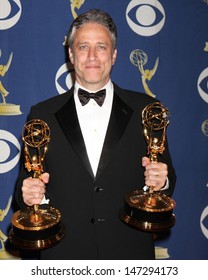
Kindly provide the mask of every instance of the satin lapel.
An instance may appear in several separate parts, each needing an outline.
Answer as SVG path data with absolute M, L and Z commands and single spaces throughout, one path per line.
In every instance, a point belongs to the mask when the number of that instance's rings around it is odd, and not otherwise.
M 76 111 L 74 99 L 72 94 L 66 104 L 56 113 L 56 117 L 66 137 L 77 154 L 78 156 L 84 164 L 84 165 L 93 178 L 94 178 L 93 172 L 89 161 L 86 149 L 78 120 L 77 114 Z
M 103 170 L 108 163 L 115 148 L 123 134 L 132 114 L 132 110 L 125 102 L 121 100 L 119 96 L 114 93 L 113 107 L 106 136 L 98 168 L 96 176 L 97 179 Z

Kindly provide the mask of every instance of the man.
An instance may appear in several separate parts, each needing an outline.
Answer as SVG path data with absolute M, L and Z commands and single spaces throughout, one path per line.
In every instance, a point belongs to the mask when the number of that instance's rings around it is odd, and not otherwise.
M 41 252 L 41 259 L 154 259 L 154 244 L 152 234 L 134 229 L 123 223 L 118 216 L 123 204 L 124 196 L 129 190 L 142 189 L 144 185 L 155 186 L 155 191 L 163 188 L 166 195 L 171 195 L 175 185 L 175 175 L 167 145 L 159 163 L 151 163 L 146 156 L 146 147 L 141 120 L 141 112 L 146 105 L 156 101 L 149 96 L 122 89 L 112 82 L 110 78 L 110 73 L 117 56 L 116 42 L 117 38 L 116 27 L 110 15 L 98 10 L 91 10 L 75 18 L 68 33 L 69 55 L 70 61 L 74 65 L 76 81 L 74 86 L 67 93 L 54 97 L 31 108 L 29 119 L 41 119 L 47 123 L 51 131 L 51 139 L 45 161 L 45 172 L 40 179 L 30 177 L 23 165 L 18 179 L 16 191 L 16 196 L 19 206 L 39 204 L 46 198 L 50 199 L 51 205 L 60 210 L 65 228 L 65 238 L 57 245 Z M 79 89 L 95 92 L 105 89 L 107 94 L 101 97 L 105 100 L 102 105 L 96 98 L 102 93 L 95 93 L 95 99 L 91 98 L 86 100 L 85 95 L 78 95 Z M 80 103 L 86 101 L 87 105 Z

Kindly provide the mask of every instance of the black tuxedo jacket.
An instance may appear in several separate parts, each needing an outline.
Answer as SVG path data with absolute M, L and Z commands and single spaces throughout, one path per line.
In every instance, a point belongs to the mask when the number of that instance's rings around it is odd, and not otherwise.
M 30 112 L 29 119 L 41 119 L 49 125 L 51 132 L 51 138 L 45 160 L 44 171 L 50 172 L 50 181 L 47 186 L 47 196 L 50 200 L 51 205 L 59 209 L 62 214 L 62 220 L 65 227 L 65 238 L 57 245 L 41 252 L 42 259 L 154 259 L 154 246 L 152 234 L 136 230 L 123 223 L 119 217 L 119 212 L 122 207 L 125 194 L 131 190 L 140 189 L 144 187 L 144 170 L 141 165 L 141 158 L 146 155 L 147 147 L 144 137 L 141 121 L 141 112 L 146 105 L 156 101 L 147 95 L 125 90 L 114 84 L 114 95 L 113 106 L 97 173 L 94 177 L 88 157 L 78 120 L 73 95 L 73 88 L 66 93 L 42 102 L 32 107 Z M 173 168 L 166 141 L 166 150 L 159 160 L 167 163 L 169 167 L 169 174 L 170 188 L 164 192 L 168 195 L 172 195 L 175 184 L 175 173 Z M 23 178 L 29 176 L 23 165 L 18 178 L 16 190 L 16 198 L 20 206 L 23 207 L 21 188 Z

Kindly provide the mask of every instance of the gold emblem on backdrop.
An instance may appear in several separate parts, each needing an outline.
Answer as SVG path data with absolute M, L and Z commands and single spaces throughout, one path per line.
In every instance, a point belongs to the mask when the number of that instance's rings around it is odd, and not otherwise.
M 142 83 L 146 94 L 155 98 L 156 96 L 150 89 L 148 85 L 147 81 L 150 81 L 155 74 L 156 73 L 159 61 L 159 58 L 157 58 L 154 66 L 153 69 L 145 69 L 144 67 L 146 64 L 148 60 L 148 56 L 147 55 L 144 51 L 139 49 L 136 49 L 132 51 L 130 55 L 130 60 L 133 65 L 137 67 L 141 74 Z
M 205 44 L 204 51 L 208 52 L 208 42 L 205 42 Z M 207 0 L 207 1 L 208 1 L 208 0 Z
M 208 119 L 207 119 L 203 121 L 201 127 L 201 129 L 204 135 L 208 137 Z
M 17 115 L 21 114 L 20 107 L 19 105 L 8 103 L 6 101 L 6 97 L 7 97 L 9 93 L 4 86 L 1 80 L 0 81 L 0 92 L 2 99 L 2 103 L 0 103 L 0 115 Z M 11 53 L 7 62 L 6 65 L 0 64 L 0 79 L 1 77 L 3 78 L 8 71 L 10 67 L 12 60 L 13 57 L 13 53 Z M 0 59 L 2 54 L 1 50 L 0 49 Z
M 170 258 L 170 256 L 168 252 L 168 248 L 165 248 L 160 246 L 156 246 L 155 249 L 155 256 L 156 260 L 159 259 L 166 259 Z
M 70 0 L 71 11 L 74 19 L 77 18 L 77 14 L 75 10 L 76 9 L 80 9 L 83 4 L 85 1 L 86 0 Z
M 0 209 L 0 221 L 1 223 L 4 219 L 6 215 L 7 216 L 8 213 L 11 205 L 12 197 L 11 195 L 8 201 L 7 205 L 5 209 Z M 7 237 L 1 230 L 0 228 L 0 245 L 1 243 L 0 253 L 0 255 L 3 250 L 4 252 L 5 247 L 4 245 L 5 241 L 6 243 Z
M 79 10 L 85 1 L 86 0 L 70 0 L 70 2 L 71 12 L 74 19 L 76 19 L 78 15 L 77 14 L 75 10 L 77 9 Z M 64 40 L 63 45 L 66 46 L 68 45 L 67 40 L 67 36 L 65 36 Z
M 8 253 L 10 252 L 7 252 L 5 248 L 5 244 L 8 238 L 2 231 L 0 227 L 0 259 L 9 259 L 14 258 Z M 4 219 L 7 215 L 10 209 L 12 200 L 12 196 L 11 195 L 8 201 L 5 209 L 0 209 L 0 223 L 3 222 Z

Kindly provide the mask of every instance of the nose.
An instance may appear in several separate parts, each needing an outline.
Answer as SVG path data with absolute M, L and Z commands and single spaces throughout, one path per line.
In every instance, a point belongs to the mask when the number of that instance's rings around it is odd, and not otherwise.
M 92 61 L 96 60 L 97 56 L 97 52 L 95 47 L 90 47 L 89 50 L 88 54 L 88 58 L 91 62 Z

